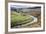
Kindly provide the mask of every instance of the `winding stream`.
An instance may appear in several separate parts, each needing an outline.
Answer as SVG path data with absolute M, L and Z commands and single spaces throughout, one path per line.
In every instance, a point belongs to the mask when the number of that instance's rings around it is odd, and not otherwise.
M 18 28 L 27 26 L 33 23 L 37 22 L 37 18 L 33 16 L 27 15 L 33 18 L 33 20 L 31 22 L 24 24 L 17 26 L 16 27 Z
M 26 26 L 33 23 L 37 22 L 37 18 L 33 16 L 29 16 L 33 18 L 33 21 L 30 22 L 22 25 L 22 26 Z

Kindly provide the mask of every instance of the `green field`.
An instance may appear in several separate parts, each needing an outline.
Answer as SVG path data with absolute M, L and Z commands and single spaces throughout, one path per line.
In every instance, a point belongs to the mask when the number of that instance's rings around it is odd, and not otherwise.
M 14 12 L 12 12 L 11 15 L 11 26 L 13 27 L 17 25 L 17 24 L 21 24 L 26 23 L 32 20 L 32 18 L 28 16 L 25 15 L 25 16 L 20 13 Z

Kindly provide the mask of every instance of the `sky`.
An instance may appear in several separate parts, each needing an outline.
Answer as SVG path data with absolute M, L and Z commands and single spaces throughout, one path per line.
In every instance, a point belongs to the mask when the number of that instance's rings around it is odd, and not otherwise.
M 11 7 L 18 8 L 23 8 L 32 7 L 41 6 L 38 4 L 33 4 L 21 3 L 11 3 Z

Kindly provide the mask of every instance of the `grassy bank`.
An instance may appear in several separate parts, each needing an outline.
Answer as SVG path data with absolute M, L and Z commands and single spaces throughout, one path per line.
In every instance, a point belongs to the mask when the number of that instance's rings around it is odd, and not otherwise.
M 26 15 L 22 15 L 21 13 L 13 12 L 11 14 L 11 25 L 12 27 L 23 24 L 24 23 L 31 22 L 32 20 L 32 18 Z

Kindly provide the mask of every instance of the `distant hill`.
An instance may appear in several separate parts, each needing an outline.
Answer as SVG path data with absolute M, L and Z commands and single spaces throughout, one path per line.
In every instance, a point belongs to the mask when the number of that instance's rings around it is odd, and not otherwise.
M 11 11 L 14 11 L 26 9 L 33 9 L 42 8 L 38 6 L 35 7 L 31 7 L 21 8 L 11 7 Z

